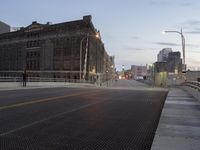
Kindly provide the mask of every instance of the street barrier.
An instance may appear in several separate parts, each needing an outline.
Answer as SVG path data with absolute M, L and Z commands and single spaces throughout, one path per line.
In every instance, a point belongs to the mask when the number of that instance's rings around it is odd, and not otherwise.
M 186 82 L 182 83 L 183 86 L 187 86 L 197 90 L 200 91 L 200 82 L 196 81 L 189 81 L 191 82 Z
M 192 95 L 197 99 L 200 101 L 200 82 L 196 81 L 188 81 L 190 82 L 186 82 L 182 83 L 182 88 Z
M 62 82 L 77 83 L 85 83 L 94 84 L 94 82 L 90 81 L 76 79 L 72 79 L 58 78 L 49 78 L 33 77 L 28 77 L 27 80 L 27 82 Z M 23 81 L 22 77 L 0 77 L 0 82 L 23 82 Z

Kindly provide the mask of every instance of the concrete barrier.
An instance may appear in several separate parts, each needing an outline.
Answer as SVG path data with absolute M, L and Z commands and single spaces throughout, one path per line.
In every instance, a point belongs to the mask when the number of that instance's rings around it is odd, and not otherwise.
M 27 87 L 23 87 L 23 83 L 21 82 L 0 82 L 0 90 L 14 89 L 29 88 L 41 88 L 39 87 L 43 88 L 56 87 L 92 87 L 97 85 L 86 83 L 79 83 L 63 82 L 27 82 Z
M 185 90 L 193 96 L 200 101 L 200 91 L 199 91 L 196 89 L 186 86 L 182 86 L 181 88 Z
M 14 87 L 22 87 L 23 86 L 22 82 L 0 82 L 0 88 L 2 88 L 7 87 L 5 88 Z

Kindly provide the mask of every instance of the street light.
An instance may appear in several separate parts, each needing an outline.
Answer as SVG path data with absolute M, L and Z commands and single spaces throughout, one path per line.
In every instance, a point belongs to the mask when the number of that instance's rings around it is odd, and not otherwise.
M 124 67 L 125 68 L 123 64 L 122 66 L 122 70 L 124 71 Z
M 184 72 L 186 70 L 185 57 L 185 37 L 183 35 L 182 28 L 180 32 L 178 31 L 163 31 L 163 34 L 168 33 L 177 33 L 181 35 L 182 45 L 183 58 L 183 62 L 184 68 L 183 66 Z
M 107 68 L 106 72 L 106 76 L 107 88 L 108 86 L 108 72 L 109 72 Z
M 98 39 L 99 38 L 100 38 L 99 32 L 98 32 L 94 35 L 90 35 L 89 33 L 84 37 L 81 39 L 80 46 L 80 82 L 82 78 L 81 76 L 82 72 L 82 45 L 83 41 L 87 38 L 87 42 L 86 49 L 88 48 L 88 37 L 94 37 Z

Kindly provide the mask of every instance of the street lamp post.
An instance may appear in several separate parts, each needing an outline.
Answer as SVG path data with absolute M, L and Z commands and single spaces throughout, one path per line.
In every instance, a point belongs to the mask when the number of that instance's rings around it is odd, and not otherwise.
M 23 86 L 26 87 L 27 79 L 27 49 L 25 52 L 25 64 L 24 69 L 22 75 Z
M 185 57 L 185 37 L 183 35 L 182 28 L 180 32 L 178 31 L 163 31 L 163 33 L 177 33 L 181 35 L 182 46 L 183 58 L 183 65 L 184 69 L 183 67 L 184 71 L 186 70 Z
M 88 48 L 88 37 L 92 37 L 99 38 L 99 34 L 97 31 L 96 35 L 90 35 L 89 33 L 81 39 L 80 46 L 80 73 L 79 71 L 80 75 L 80 82 L 82 78 L 81 75 L 82 77 L 82 48 L 83 42 L 86 38 L 87 39 L 87 43 L 86 48 Z
M 106 76 L 107 88 L 108 86 L 108 72 L 109 72 L 107 68 L 106 72 Z

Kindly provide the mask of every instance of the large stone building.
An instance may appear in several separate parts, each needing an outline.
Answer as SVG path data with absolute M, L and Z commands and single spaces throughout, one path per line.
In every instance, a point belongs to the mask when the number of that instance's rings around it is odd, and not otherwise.
M 7 24 L 1 21 L 0 22 L 0 34 L 8 32 L 10 32 L 10 28 L 12 28 Z
M 107 64 L 111 63 L 108 55 L 101 40 L 100 36 L 99 32 L 95 29 L 91 20 L 91 16 L 84 16 L 83 19 L 74 21 L 61 23 L 57 24 L 52 24 L 48 22 L 47 24 L 40 24 L 35 21 L 30 25 L 15 32 L 11 32 L 0 34 L 0 76 L 20 76 L 24 70 L 26 71 L 29 77 L 63 78 L 68 79 L 83 79 L 91 81 L 94 81 L 101 77 L 101 81 L 105 80 L 106 68 Z M 99 34 L 98 38 L 94 37 L 97 33 Z

